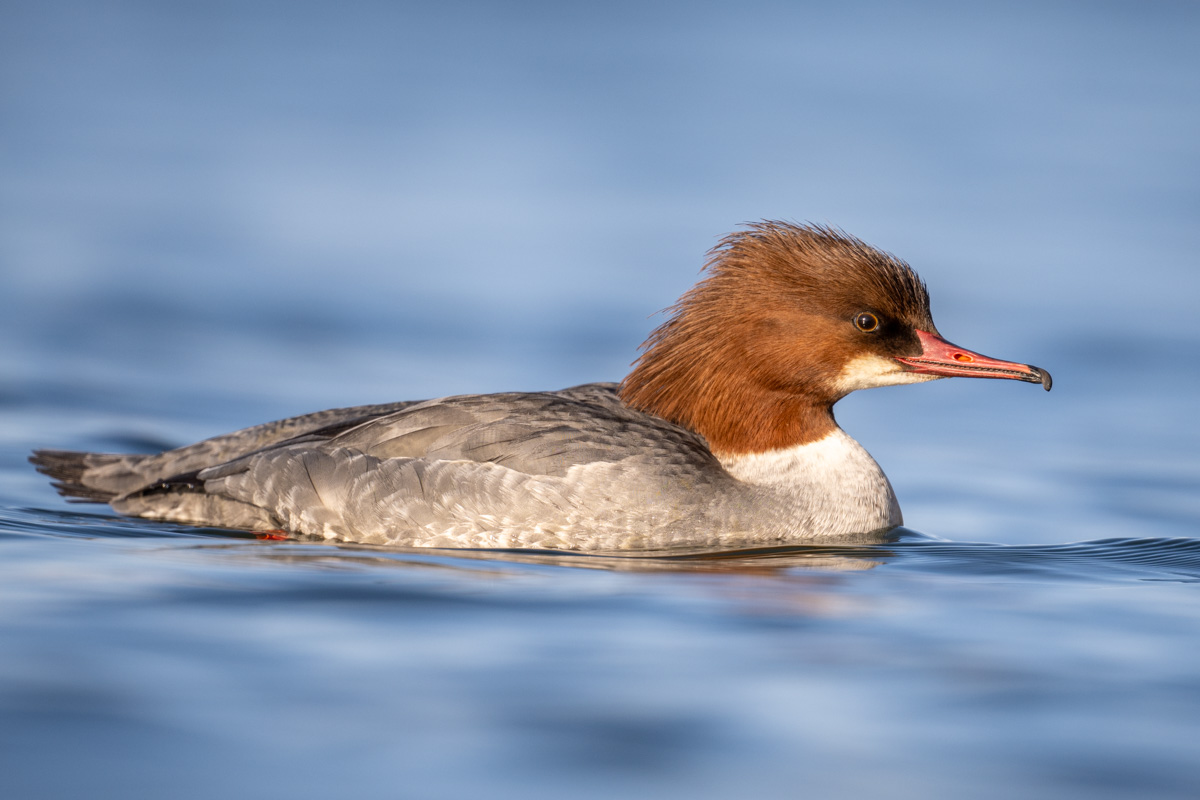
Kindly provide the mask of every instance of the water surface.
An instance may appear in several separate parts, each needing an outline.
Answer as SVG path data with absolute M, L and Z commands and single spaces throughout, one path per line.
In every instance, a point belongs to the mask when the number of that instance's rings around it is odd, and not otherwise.
M 7 797 L 677 797 L 782 796 L 1194 798 L 1200 785 L 1200 478 L 1197 185 L 1200 168 L 1200 25 L 1189 4 L 1019 4 L 988 10 L 941 4 L 608 5 L 599 7 L 371 4 L 221 8 L 69 2 L 4 4 L 0 18 L 0 795 Z M 929 283 L 940 331 L 963 346 L 1049 368 L 1054 392 L 1011 382 L 953 381 L 859 393 L 837 406 L 838 419 L 886 468 L 908 525 L 888 544 L 619 559 L 545 553 L 412 551 L 281 541 L 116 517 L 101 507 L 65 504 L 24 460 L 33 447 L 148 451 L 319 408 L 471 392 L 553 388 L 622 376 L 655 317 L 695 280 L 705 250 L 741 221 L 764 217 L 832 222 L 909 260 Z

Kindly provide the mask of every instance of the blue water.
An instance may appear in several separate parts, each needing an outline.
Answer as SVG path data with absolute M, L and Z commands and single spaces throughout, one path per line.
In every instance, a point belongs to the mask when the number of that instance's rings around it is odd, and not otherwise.
M 1195 408 L 1200 382 L 1200 48 L 1200 15 L 1191 4 L 1010 4 L 993 9 L 946 4 L 533 4 L 265 3 L 248 6 L 7 2 L 0 6 L 0 797 L 860 797 L 1194 798 L 1200 791 L 1200 444 Z M 908 527 L 887 546 L 788 549 L 657 560 L 505 553 L 433 553 L 285 542 L 115 517 L 102 507 L 65 504 L 24 460 L 33 447 L 149 451 L 316 408 L 471 392 L 549 388 L 621 377 L 660 310 L 694 282 L 706 249 L 743 221 L 766 217 L 831 222 L 910 261 L 928 282 L 940 331 L 963 346 L 1050 369 L 1054 392 L 1009 382 L 953 381 L 859 393 L 838 405 L 838 418 L 882 463 L 899 494 Z

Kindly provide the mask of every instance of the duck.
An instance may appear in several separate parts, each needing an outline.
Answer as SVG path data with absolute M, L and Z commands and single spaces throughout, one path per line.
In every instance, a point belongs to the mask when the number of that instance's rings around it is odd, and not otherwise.
M 836 423 L 833 406 L 852 391 L 956 377 L 1018 380 L 1052 388 L 1050 373 L 1032 365 L 994 359 L 948 342 L 933 324 L 927 287 L 907 263 L 834 227 L 767 220 L 746 225 L 725 237 L 708 253 L 700 281 L 666 311 L 667 319 L 649 335 L 625 380 L 550 391 L 465 395 L 327 410 L 270 422 L 156 454 L 115 454 L 39 449 L 29 459 L 70 501 L 105 503 L 119 514 L 194 525 L 360 544 L 420 548 L 532 549 L 601 552 L 716 550 L 883 540 L 904 522 L 895 492 L 877 461 Z

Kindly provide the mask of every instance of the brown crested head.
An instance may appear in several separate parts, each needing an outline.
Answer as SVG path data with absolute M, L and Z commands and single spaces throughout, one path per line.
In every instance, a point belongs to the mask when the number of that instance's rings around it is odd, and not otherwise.
M 930 379 L 907 372 L 897 358 L 918 356 L 923 351 L 916 330 L 938 335 L 930 314 L 927 288 L 906 263 L 836 229 L 764 220 L 726 237 L 709 254 L 704 278 L 670 309 L 671 317 L 651 334 L 620 391 L 626 404 L 702 433 L 718 455 L 733 455 L 777 449 L 820 439 L 835 427 L 831 406 L 852 389 Z

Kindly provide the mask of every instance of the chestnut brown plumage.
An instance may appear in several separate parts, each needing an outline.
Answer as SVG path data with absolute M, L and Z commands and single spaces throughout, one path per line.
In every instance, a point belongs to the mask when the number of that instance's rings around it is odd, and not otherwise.
M 841 231 L 826 227 L 765 220 L 726 237 L 710 253 L 704 269 L 707 276 L 668 310 L 672 316 L 651 334 L 621 388 L 622 399 L 634 408 L 657 415 L 702 434 L 717 454 L 761 452 L 818 440 L 835 428 L 831 407 L 846 392 L 830 381 L 842 361 L 858 353 L 874 353 L 892 358 L 921 352 L 915 329 L 936 333 L 925 285 L 905 262 Z M 881 324 L 874 336 L 864 337 L 852 325 L 856 314 L 870 311 Z

